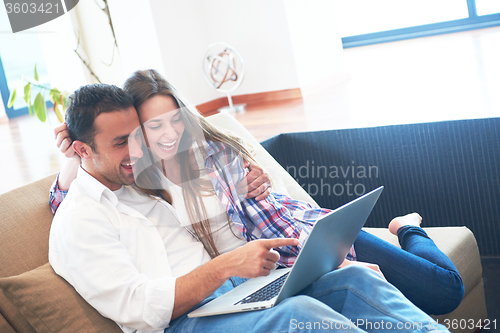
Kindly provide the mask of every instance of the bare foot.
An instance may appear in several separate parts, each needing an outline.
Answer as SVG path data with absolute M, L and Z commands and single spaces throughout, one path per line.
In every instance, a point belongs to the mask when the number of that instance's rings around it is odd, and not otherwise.
M 417 213 L 411 213 L 404 216 L 400 216 L 393 219 L 389 224 L 388 228 L 391 233 L 395 235 L 397 235 L 397 231 L 398 231 L 400 227 L 408 225 L 420 226 L 422 219 L 422 217 Z

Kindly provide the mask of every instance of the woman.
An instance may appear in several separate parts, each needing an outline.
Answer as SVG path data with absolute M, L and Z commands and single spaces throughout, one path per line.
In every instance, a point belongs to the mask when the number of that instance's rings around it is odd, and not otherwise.
M 180 222 L 202 242 L 210 255 L 215 256 L 257 238 L 291 237 L 299 239 L 300 246 L 280 249 L 280 263 L 287 266 L 292 265 L 314 222 L 330 211 L 326 209 L 316 208 L 307 203 L 298 201 L 274 192 L 261 201 L 241 197 L 237 192 L 238 184 L 248 172 L 242 165 L 244 160 L 257 164 L 246 146 L 235 136 L 221 131 L 211 125 L 193 109 L 188 106 L 174 89 L 154 70 L 135 72 L 125 83 L 124 89 L 133 96 L 136 109 L 139 115 L 149 158 L 143 158 L 141 171 L 136 180 L 137 188 L 152 196 L 161 198 L 172 204 L 178 213 Z M 437 247 L 420 227 L 421 217 L 415 213 L 394 219 L 389 226 L 389 230 L 398 236 L 402 249 L 393 246 L 362 230 L 355 243 L 357 259 L 378 265 L 384 276 L 418 307 L 430 314 L 442 314 L 450 312 L 458 306 L 463 296 L 463 283 L 453 264 Z M 63 170 L 59 179 L 71 179 L 71 171 Z M 55 188 L 51 193 L 52 198 L 57 197 L 60 192 Z M 343 265 L 351 264 L 347 260 Z

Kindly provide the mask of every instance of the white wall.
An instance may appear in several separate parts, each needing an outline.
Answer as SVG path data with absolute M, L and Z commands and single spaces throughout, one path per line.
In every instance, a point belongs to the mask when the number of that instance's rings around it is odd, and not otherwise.
M 79 87 L 88 83 L 84 73 L 84 66 L 73 50 L 76 48 L 77 44 L 70 15 L 66 14 L 35 28 L 39 33 L 40 43 L 44 54 L 45 66 L 50 79 L 51 86 L 63 91 L 71 93 Z
M 99 6 L 100 1 L 80 1 L 76 7 L 70 12 L 73 20 L 73 27 L 80 39 L 80 44 L 78 48 L 79 53 L 85 61 L 89 64 L 93 71 L 102 83 L 113 84 L 121 86 L 124 80 L 120 56 L 115 46 L 112 32 L 109 23 L 108 17 Z M 87 71 L 87 79 L 88 83 L 94 83 L 99 82 Z M 131 9 L 139 6 L 130 6 Z
M 347 78 L 348 74 L 345 69 L 342 43 L 336 25 L 336 7 L 333 1 L 329 0 L 301 1 L 302 0 L 284 0 L 288 23 L 289 31 L 296 63 L 295 63 L 300 85 L 302 91 L 307 93 L 319 89 L 325 86 L 329 87 Z
M 287 24 L 287 16 L 285 10 L 284 1 L 255 0 L 249 1 L 220 0 L 214 1 L 201 0 L 208 36 L 208 40 L 203 48 L 207 47 L 210 43 L 222 41 L 229 43 L 239 51 L 245 61 L 246 71 L 244 80 L 240 88 L 233 94 L 249 94 L 261 92 L 298 88 L 299 82 L 295 65 L 295 60 L 289 30 Z M 211 88 L 204 82 L 207 90 Z M 199 57 L 198 62 L 201 62 L 201 57 Z
M 208 44 L 209 30 L 205 21 L 206 16 L 199 0 L 176 1 L 172 0 L 151 0 L 151 6 L 161 52 L 161 58 L 164 66 L 166 78 L 193 104 L 198 104 L 221 97 L 221 94 L 212 91 L 203 78 L 201 70 L 202 57 Z
M 117 37 L 125 76 L 138 69 L 156 68 L 194 104 L 199 104 L 224 96 L 206 84 L 201 71 L 202 58 L 209 44 L 220 41 L 232 44 L 241 54 L 247 67 L 243 83 L 233 94 L 237 95 L 297 88 L 334 79 L 343 71 L 342 46 L 334 25 L 333 10 L 329 0 L 320 0 L 303 5 L 297 0 L 261 0 L 245 1 L 223 0 L 143 0 L 140 7 L 135 0 L 109 0 L 110 8 Z
M 119 54 L 121 59 L 123 79 L 120 85 L 121 86 L 126 78 L 135 71 L 139 69 L 156 68 L 160 73 L 165 74 L 160 48 L 160 41 L 158 38 L 153 15 L 149 0 L 140 1 L 140 5 L 136 0 L 109 0 L 108 3 L 111 13 L 119 50 Z
M 246 65 L 246 73 L 243 83 L 234 94 L 249 94 L 258 92 L 297 88 L 298 82 L 283 3 L 279 1 L 258 0 L 250 2 L 236 2 L 229 0 L 191 0 L 181 1 L 149 0 L 150 7 L 145 4 L 131 15 L 130 8 L 134 8 L 132 0 L 110 0 L 110 7 L 117 36 L 124 70 L 128 74 L 135 69 L 151 67 L 159 70 L 195 105 L 224 96 L 212 88 L 205 82 L 201 70 L 202 58 L 208 45 L 214 42 L 223 41 L 232 45 L 241 53 Z

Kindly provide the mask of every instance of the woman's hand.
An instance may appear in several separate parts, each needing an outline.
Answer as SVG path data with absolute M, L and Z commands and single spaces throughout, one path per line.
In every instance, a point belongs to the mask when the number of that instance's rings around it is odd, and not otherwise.
M 247 175 L 238 185 L 238 194 L 242 195 L 245 194 L 245 199 L 254 198 L 258 201 L 265 199 L 269 195 L 271 191 L 271 183 L 269 175 L 263 171 L 261 167 L 251 164 L 250 162 L 244 161 L 243 164 L 243 168 L 248 168 L 250 172 Z
M 58 189 L 64 191 L 68 190 L 72 182 L 76 177 L 77 173 L 81 160 L 73 148 L 71 139 L 68 132 L 66 123 L 65 122 L 58 126 L 54 129 L 56 144 L 59 149 L 65 156 L 67 158 L 63 166 L 58 178 Z
M 67 128 L 67 124 L 65 122 L 58 126 L 54 129 L 56 144 L 57 147 L 67 158 L 78 157 L 75 151 L 72 146 L 72 141 L 69 135 Z
M 378 265 L 376 264 L 367 263 L 365 262 L 353 261 L 345 259 L 344 262 L 337 268 L 342 268 L 351 265 L 357 265 L 366 267 L 371 269 L 378 273 L 384 280 L 386 280 Z

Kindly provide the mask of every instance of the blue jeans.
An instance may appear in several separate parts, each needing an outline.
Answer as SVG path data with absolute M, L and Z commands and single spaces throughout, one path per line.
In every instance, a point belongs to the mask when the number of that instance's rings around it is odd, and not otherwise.
M 356 266 L 349 266 L 326 274 L 296 296 L 288 298 L 271 309 L 197 318 L 189 318 L 185 315 L 171 321 L 169 328 L 165 329 L 164 333 L 181 332 L 218 332 L 325 332 L 329 331 L 370 332 L 448 332 L 442 325 L 438 325 L 434 320 L 410 302 L 393 286 L 385 281 L 376 273 L 368 268 Z M 206 299 L 204 303 L 228 291 L 233 288 L 232 282 L 228 281 L 212 295 Z
M 426 313 L 437 315 L 452 312 L 460 303 L 464 294 L 464 288 L 462 280 L 451 260 L 437 248 L 435 244 L 421 228 L 412 226 L 403 226 L 398 231 L 398 237 L 401 249 L 396 247 L 362 230 L 354 244 L 358 260 L 378 264 L 386 279 L 401 291 L 405 296 Z

